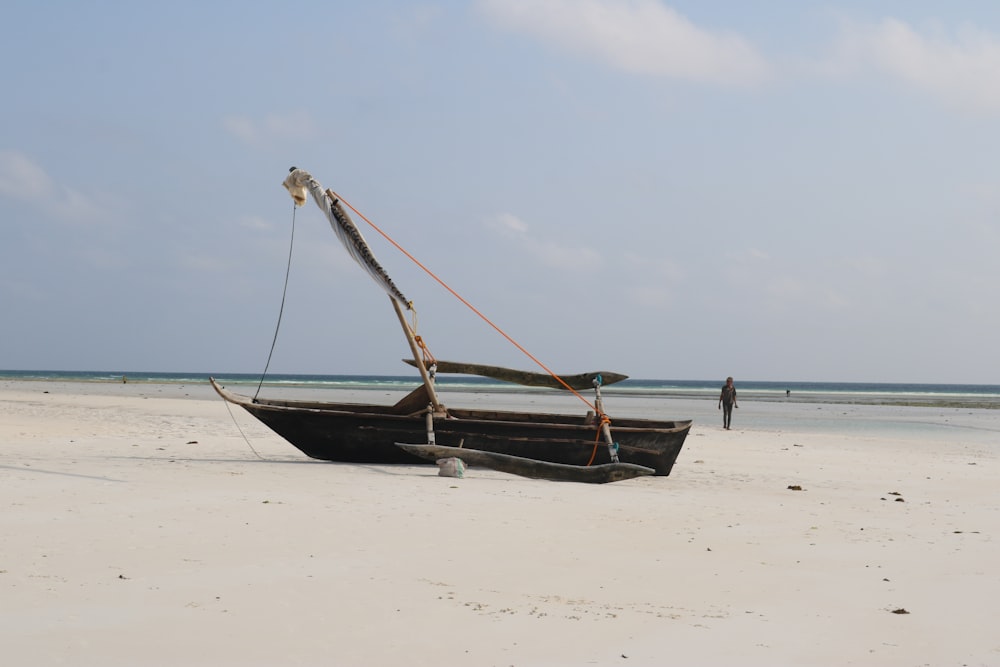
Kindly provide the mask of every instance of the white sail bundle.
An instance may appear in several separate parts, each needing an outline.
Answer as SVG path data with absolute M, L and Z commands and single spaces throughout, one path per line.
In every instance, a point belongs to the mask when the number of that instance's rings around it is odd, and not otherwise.
M 338 238 L 352 257 L 380 286 L 387 294 L 405 308 L 411 309 L 410 303 L 396 286 L 388 274 L 375 258 L 364 237 L 341 204 L 338 197 L 330 190 L 324 191 L 322 187 L 308 172 L 293 167 L 283 183 L 298 207 L 304 205 L 308 192 L 325 215 Z

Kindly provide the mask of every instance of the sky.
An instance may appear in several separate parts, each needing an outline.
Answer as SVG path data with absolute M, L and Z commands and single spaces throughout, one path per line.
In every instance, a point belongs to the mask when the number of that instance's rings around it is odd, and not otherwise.
M 0 369 L 261 373 L 278 327 L 270 372 L 331 374 L 410 374 L 407 343 L 387 297 L 348 257 L 314 204 L 296 210 L 280 183 L 292 165 L 306 169 L 379 228 L 354 216 L 377 257 L 416 309 L 416 330 L 438 359 L 538 369 L 494 327 L 555 372 L 613 371 L 637 378 L 998 384 L 1000 374 L 1000 3 L 903 1 L 503 0 L 420 2 L 72 2 L 12 0 L 0 12 Z M 393 245 L 402 247 L 492 323 L 484 321 Z

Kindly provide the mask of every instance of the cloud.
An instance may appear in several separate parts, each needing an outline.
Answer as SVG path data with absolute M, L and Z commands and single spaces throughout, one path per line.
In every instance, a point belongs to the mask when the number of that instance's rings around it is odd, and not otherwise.
M 1000 112 L 1000 40 L 997 36 L 970 25 L 964 25 L 950 33 L 938 25 L 932 25 L 922 33 L 902 20 L 888 18 L 875 25 L 844 24 L 838 44 L 838 55 L 832 69 L 852 71 L 868 66 L 949 104 L 973 111 Z
M 108 212 L 111 202 L 102 204 L 89 196 L 72 189 L 65 187 L 61 189 L 62 196 L 54 197 L 48 207 L 49 211 L 59 218 L 67 221 L 78 222 L 108 222 L 110 217 Z
M 804 279 L 794 275 L 782 274 L 771 275 L 764 287 L 764 291 L 776 304 L 797 303 L 801 301 L 811 301 L 811 296 L 814 292 L 816 286 L 808 284 Z
M 687 278 L 687 271 L 670 256 L 660 255 L 647 256 L 640 252 L 624 249 L 621 253 L 616 290 L 620 290 L 620 294 L 625 301 L 646 308 L 661 308 L 673 305 Z M 643 252 L 654 249 L 650 246 L 642 248 Z
M 699 27 L 674 10 L 655 0 L 481 0 L 480 7 L 486 15 L 505 28 L 531 35 L 566 51 L 588 55 L 630 73 L 723 85 L 754 85 L 770 77 L 770 67 L 764 57 L 748 42 L 737 34 L 725 31 L 712 31 Z
M 254 231 L 270 231 L 275 228 L 272 222 L 262 217 L 250 215 L 241 217 L 238 221 L 238 225 L 243 228 Z
M 489 220 L 487 224 L 493 228 L 512 235 L 523 235 L 527 233 L 528 225 L 512 214 L 506 213 L 502 213 Z
M 599 253 L 592 249 L 580 246 L 571 247 L 549 242 L 543 242 L 532 245 L 531 250 L 544 264 L 557 268 L 569 270 L 589 270 L 602 261 Z
M 222 119 L 222 126 L 230 134 L 245 143 L 254 144 L 263 143 L 273 140 L 282 140 L 307 138 L 315 134 L 317 128 L 310 115 L 304 112 L 293 112 L 286 114 L 268 114 L 262 119 L 254 119 L 244 116 L 227 116 Z
M 248 118 L 235 116 L 230 116 L 223 118 L 222 123 L 224 129 L 232 135 L 241 140 L 247 143 L 253 143 L 257 141 L 260 133 L 255 122 Z
M 41 166 L 25 155 L 16 151 L 0 151 L 0 196 L 33 204 L 59 220 L 71 222 L 92 222 L 107 221 L 110 217 L 107 210 L 115 204 L 111 201 L 99 202 L 96 198 L 56 183 Z
M 537 239 L 530 234 L 528 225 L 517 217 L 508 213 L 501 213 L 486 221 L 487 226 L 514 240 L 544 265 L 560 269 L 577 270 L 586 269 L 601 261 L 601 255 L 596 251 L 588 247 L 566 245 L 550 241 Z
M 0 151 L 0 195 L 13 199 L 24 201 L 33 201 L 49 196 L 53 188 L 53 183 L 44 170 L 26 156 L 14 151 Z

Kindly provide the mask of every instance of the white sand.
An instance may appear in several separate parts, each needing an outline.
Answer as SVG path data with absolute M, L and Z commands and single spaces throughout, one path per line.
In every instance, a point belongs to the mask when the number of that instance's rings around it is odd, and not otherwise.
M 262 460 L 243 440 L 224 404 L 197 386 L 186 400 L 176 388 L 8 382 L 0 387 L 0 636 L 4 664 L 17 665 L 782 665 L 1000 665 L 1000 430 L 999 411 L 880 408 L 879 417 L 900 410 L 905 422 L 928 428 L 863 429 L 845 407 L 840 428 L 755 429 L 754 416 L 783 409 L 793 424 L 816 405 L 741 406 L 728 433 L 711 405 L 670 407 L 674 416 L 699 418 L 671 476 L 599 486 L 534 481 L 473 468 L 463 480 L 438 477 L 436 467 L 338 465 L 311 461 L 242 412 L 235 415 Z

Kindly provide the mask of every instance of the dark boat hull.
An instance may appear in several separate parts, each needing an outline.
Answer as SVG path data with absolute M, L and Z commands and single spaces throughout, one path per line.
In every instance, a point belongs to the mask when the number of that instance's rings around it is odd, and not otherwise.
M 243 408 L 307 456 L 322 460 L 356 463 L 401 464 L 428 463 L 423 459 L 405 451 L 394 444 L 427 442 L 426 414 L 420 412 L 397 414 L 398 406 L 388 406 L 284 400 L 252 399 L 224 390 L 213 381 L 213 385 L 224 399 Z M 598 436 L 597 424 L 583 416 L 478 410 L 449 409 L 449 417 L 434 419 L 435 444 L 451 447 L 461 447 L 569 465 L 583 466 L 611 462 L 607 447 Z M 658 476 L 669 475 L 691 426 L 691 421 L 669 421 L 622 419 L 612 422 L 612 434 L 619 447 L 618 455 L 622 462 L 653 468 Z

